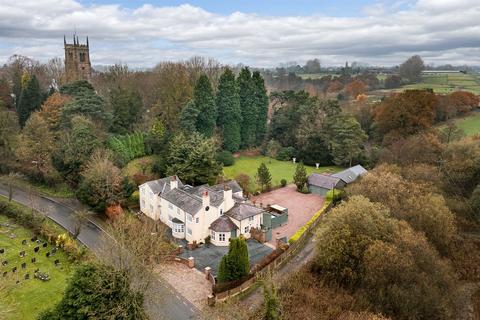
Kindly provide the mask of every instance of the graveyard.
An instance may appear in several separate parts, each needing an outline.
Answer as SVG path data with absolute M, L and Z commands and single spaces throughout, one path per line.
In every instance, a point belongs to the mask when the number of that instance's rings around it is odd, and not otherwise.
M 9 313 L 5 320 L 35 319 L 42 311 L 55 305 L 62 297 L 68 278 L 72 271 L 73 266 L 68 261 L 65 253 L 61 250 L 39 238 L 35 238 L 30 230 L 23 228 L 7 217 L 0 215 L 0 273 L 1 281 L 9 282 L 6 299 L 13 303 L 13 312 Z

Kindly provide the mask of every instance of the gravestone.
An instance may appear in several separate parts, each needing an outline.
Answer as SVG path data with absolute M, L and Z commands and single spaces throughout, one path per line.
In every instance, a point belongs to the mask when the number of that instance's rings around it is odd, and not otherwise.
M 25 251 L 22 251 L 19 253 L 20 257 L 23 257 L 21 258 L 25 257 Z
M 51 257 L 50 256 L 50 252 L 47 252 L 46 255 L 47 258 Z
M 32 257 L 31 260 L 32 263 L 35 263 L 36 262 L 36 258 L 34 257 Z
M 49 245 L 47 243 L 43 243 L 42 247 L 43 246 L 45 248 Z
M 28 273 L 26 274 L 25 274 L 24 278 L 25 280 L 29 280 L 30 278 L 30 274 Z
M 25 262 L 21 264 L 21 268 L 24 269 L 26 269 L 26 263 Z
M 37 244 L 40 244 L 41 242 L 38 238 L 36 241 Z
M 56 259 L 54 262 L 55 266 L 58 266 L 60 263 L 59 259 Z
M 27 240 L 23 239 L 25 240 L 22 240 L 22 245 L 26 245 L 27 244 Z
M 33 242 L 35 242 L 37 239 L 37 237 L 32 237 L 31 240 Z
M 17 271 L 17 267 L 14 267 L 12 270 L 13 274 L 14 273 Z
M 34 248 L 34 252 L 37 253 L 39 251 L 39 247 L 38 246 Z
M 6 260 L 2 262 L 2 266 L 6 266 L 8 263 L 8 261 Z
M 0 254 L 3 254 L 4 253 L 4 249 L 2 249 L 4 248 L 0 249 Z
M 52 254 L 55 254 L 57 252 L 58 248 L 57 247 L 53 247 L 52 250 Z
M 3 277 L 6 277 L 8 273 L 8 271 L 4 271 L 6 272 L 3 272 Z

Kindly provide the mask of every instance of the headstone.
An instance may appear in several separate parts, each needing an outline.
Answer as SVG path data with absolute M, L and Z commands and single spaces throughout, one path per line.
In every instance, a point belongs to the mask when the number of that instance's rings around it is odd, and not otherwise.
M 47 252 L 46 255 L 47 258 L 51 257 L 50 256 L 50 252 Z
M 36 239 L 36 243 L 39 244 L 42 242 L 38 239 Z
M 6 277 L 8 273 L 8 271 L 4 271 L 6 272 L 3 272 L 3 277 Z
M 0 254 L 3 254 L 4 253 L 4 249 L 2 249 L 4 248 L 0 249 Z
M 26 274 L 25 274 L 24 278 L 25 280 L 29 280 L 30 278 L 30 274 L 28 273 Z
M 320 169 L 319 168 L 320 163 L 316 163 L 316 169 Z
M 21 268 L 24 269 L 26 268 L 26 263 L 25 262 L 21 264 Z
M 34 252 L 37 253 L 39 251 L 39 247 L 38 246 L 34 248 Z
M 34 257 L 32 257 L 31 260 L 32 263 L 35 263 L 36 262 L 36 258 Z
M 53 247 L 52 250 L 52 254 L 55 254 L 57 251 L 58 250 L 57 247 Z
M 25 240 L 22 240 L 22 245 L 26 245 L 27 244 L 27 240 L 23 239 Z
M 45 248 L 48 246 L 47 242 L 46 244 L 45 242 L 42 246 Z
M 13 267 L 12 271 L 14 274 L 17 270 L 17 267 Z
M 2 263 L 2 266 L 6 266 L 8 263 L 7 259 L 6 261 L 5 259 Z
M 20 257 L 23 257 L 21 258 L 25 257 L 25 251 L 22 251 L 19 253 Z
M 60 263 L 59 259 L 56 259 L 54 262 L 55 266 L 58 266 Z

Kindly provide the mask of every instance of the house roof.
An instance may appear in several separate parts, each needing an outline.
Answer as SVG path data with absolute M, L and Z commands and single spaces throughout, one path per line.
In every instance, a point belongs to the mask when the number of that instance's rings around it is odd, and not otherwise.
M 202 199 L 191 194 L 179 188 L 174 189 L 169 191 L 161 194 L 161 197 L 170 202 L 184 211 L 194 216 L 202 207 Z
M 367 170 L 360 165 L 355 166 L 347 169 L 332 175 L 333 176 L 339 178 L 348 184 L 353 182 L 360 176 L 368 172 L 367 171 Z
M 241 192 L 243 191 L 239 184 L 234 180 L 232 180 L 230 181 L 212 186 L 210 188 L 218 192 L 218 191 L 223 192 L 224 188 L 226 187 L 232 190 L 232 193 L 236 193 Z
M 173 176 L 169 176 L 164 178 L 146 182 L 144 184 L 148 186 L 152 191 L 155 194 L 159 194 L 161 193 L 170 191 L 170 181 L 171 181 L 173 177 L 178 181 L 178 187 L 183 187 L 183 184 L 177 176 Z
M 192 195 L 193 195 L 201 199 L 206 190 L 207 191 L 209 195 L 210 199 L 210 204 L 216 207 L 218 207 L 223 201 L 224 200 L 223 191 L 219 192 L 213 189 L 207 185 L 201 185 L 203 186 L 194 187 L 189 189 L 185 191 Z
M 237 227 L 231 220 L 228 216 L 224 215 L 222 215 L 214 221 L 211 224 L 209 228 L 212 230 L 216 232 L 229 232 L 237 229 Z
M 327 189 L 331 189 L 335 188 L 340 181 L 341 179 L 337 177 L 330 175 L 318 173 L 312 173 L 308 178 L 308 182 L 307 180 L 308 185 L 311 185 Z
M 249 204 L 243 203 L 236 203 L 229 211 L 225 213 L 225 214 L 234 219 L 238 221 L 240 221 L 259 214 L 265 211 L 262 209 Z

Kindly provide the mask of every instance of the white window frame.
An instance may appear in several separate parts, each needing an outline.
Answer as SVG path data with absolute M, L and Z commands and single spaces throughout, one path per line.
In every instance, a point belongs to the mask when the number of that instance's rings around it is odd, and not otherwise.
M 211 239 L 214 240 L 215 240 L 215 231 L 211 230 Z
M 199 217 L 196 217 L 195 219 L 195 223 L 197 223 L 198 225 L 199 221 Z
M 244 227 L 244 231 L 246 232 L 244 232 L 245 234 L 249 232 L 250 228 L 251 227 L 247 225 L 247 226 Z
M 224 242 L 226 241 L 226 237 L 225 233 L 219 233 L 219 241 Z
M 193 218 L 192 215 L 188 214 L 187 215 L 187 220 L 190 222 L 192 222 Z

